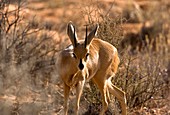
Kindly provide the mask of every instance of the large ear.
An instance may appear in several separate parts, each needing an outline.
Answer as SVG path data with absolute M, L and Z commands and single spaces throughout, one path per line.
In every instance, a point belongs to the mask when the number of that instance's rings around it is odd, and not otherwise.
M 96 25 L 93 29 L 89 34 L 87 37 L 87 26 L 86 28 L 86 32 L 85 43 L 85 47 L 86 47 L 90 44 L 92 40 L 97 34 L 98 28 L 99 28 L 99 24 L 96 24 Z
M 74 47 L 78 46 L 77 45 L 77 35 L 75 30 L 75 26 L 73 25 L 71 21 L 68 23 L 67 30 L 67 34 L 69 37 Z

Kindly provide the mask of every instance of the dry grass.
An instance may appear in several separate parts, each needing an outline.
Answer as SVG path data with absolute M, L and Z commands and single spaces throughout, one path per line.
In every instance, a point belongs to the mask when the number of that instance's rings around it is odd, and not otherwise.
M 165 1 L 161 2 L 163 7 L 159 10 L 151 9 L 145 14 L 141 14 L 143 20 L 152 20 L 154 29 L 149 30 L 147 34 L 152 36 L 146 36 L 144 33 L 145 43 L 142 47 L 144 49 L 140 52 L 137 50 L 133 51 L 130 46 L 124 47 L 126 48 L 121 50 L 120 43 L 124 37 L 122 25 L 130 20 L 125 21 L 124 17 L 120 15 L 113 15 L 114 3 L 107 6 L 101 2 L 92 1 L 85 4 L 80 2 L 75 9 L 80 11 L 76 14 L 80 16 L 73 16 L 71 11 L 75 5 L 75 1 L 63 3 L 58 1 L 54 4 L 54 0 L 48 1 L 50 2 L 40 1 L 48 4 L 47 7 L 53 9 L 63 8 L 61 12 L 58 14 L 61 19 L 56 19 L 56 22 L 47 20 L 46 22 L 39 23 L 40 19 L 37 17 L 43 15 L 40 14 L 28 20 L 26 20 L 23 12 L 25 8 L 25 3 L 21 2 L 22 1 L 15 2 L 16 6 L 12 11 L 9 10 L 11 3 L 7 1 L 0 2 L 0 81 L 0 114 L 10 115 L 23 114 L 41 114 L 45 115 L 50 114 L 62 114 L 63 110 L 63 93 L 62 86 L 55 70 L 55 66 L 56 52 L 65 47 L 68 43 L 68 42 L 65 36 L 65 27 L 67 22 L 71 20 L 77 25 L 79 25 L 83 28 L 77 28 L 80 34 L 79 36 L 84 35 L 84 29 L 83 25 L 93 26 L 95 23 L 99 23 L 100 27 L 98 35 L 99 38 L 109 42 L 116 46 L 119 50 L 119 54 L 121 59 L 121 63 L 117 74 L 113 81 L 115 85 L 126 91 L 127 95 L 128 107 L 129 114 L 164 114 L 169 112 L 168 104 L 169 100 L 170 80 L 169 76 L 170 74 L 170 67 L 169 59 L 170 55 L 169 50 L 169 17 L 168 13 L 169 5 Z M 101 101 L 99 92 L 94 84 L 90 82 L 86 84 L 83 95 L 81 99 L 81 109 L 80 114 L 89 114 L 93 115 L 98 113 L 101 108 Z M 114 114 L 116 115 L 120 113 L 119 104 L 112 96 L 112 104 L 109 105 L 109 110 L 105 113 L 108 115 Z M 130 23 L 142 22 L 138 17 L 134 17 Z M 74 106 L 74 90 L 70 98 L 72 103 L 71 108 Z M 126 14 L 133 11 L 133 7 L 131 7 L 124 13 Z M 57 16 L 49 10 L 50 17 Z M 155 41 L 157 50 L 153 50 L 154 45 L 153 41 Z M 73 110 L 69 110 L 69 114 L 73 114 Z M 160 23 L 160 19 L 156 14 L 163 18 Z M 151 17 L 154 11 L 155 18 Z M 43 10 L 41 5 L 39 12 Z M 41 2 L 37 0 L 36 3 Z M 69 7 L 70 11 L 67 10 Z

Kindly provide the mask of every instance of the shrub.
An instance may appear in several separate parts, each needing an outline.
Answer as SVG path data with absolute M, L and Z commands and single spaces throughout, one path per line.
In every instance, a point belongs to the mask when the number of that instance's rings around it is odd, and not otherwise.
M 37 106 L 41 106 L 35 104 L 37 101 L 34 102 L 30 99 L 28 106 L 23 105 L 26 103 L 22 100 L 27 96 L 28 102 L 29 97 L 37 99 L 36 95 L 42 95 L 42 92 L 47 93 L 43 91 L 43 86 L 46 86 L 45 82 L 49 80 L 49 76 L 52 70 L 54 63 L 53 58 L 54 60 L 54 54 L 56 50 L 57 43 L 52 39 L 54 35 L 48 35 L 49 31 L 44 30 L 43 25 L 36 25 L 35 27 L 34 20 L 30 21 L 23 19 L 24 9 L 24 2 L 20 1 L 20 0 L 11 2 L 10 0 L 2 0 L 0 3 L 0 98 L 5 99 L 1 101 L 0 112 L 2 114 L 7 114 L 29 113 L 30 109 L 31 114 L 35 110 L 34 107 Z M 42 91 L 38 92 L 36 88 L 41 87 Z M 38 114 L 40 111 L 37 107 L 36 113 Z M 46 105 L 40 105 L 44 107 L 41 108 L 46 107 Z M 29 104 L 33 104 L 29 108 Z M 12 6 L 15 9 L 11 9 Z M 25 109 L 27 106 L 29 109 Z M 44 96 L 42 99 L 47 97 Z

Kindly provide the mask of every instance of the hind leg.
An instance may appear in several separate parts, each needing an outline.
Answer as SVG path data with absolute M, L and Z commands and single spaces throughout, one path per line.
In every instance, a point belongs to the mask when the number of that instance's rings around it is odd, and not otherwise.
M 108 103 L 112 102 L 111 101 L 109 91 L 109 89 L 107 85 L 106 94 L 106 95 Z
M 112 93 L 119 101 L 121 105 L 122 111 L 122 115 L 127 115 L 126 106 L 126 99 L 125 92 L 124 92 L 115 86 L 114 86 L 111 82 L 108 86 L 110 93 Z
M 102 110 L 100 111 L 100 115 L 104 115 L 106 110 L 107 110 L 108 106 L 107 96 L 108 97 L 110 97 L 108 93 L 110 93 L 106 90 L 108 90 L 107 86 L 106 81 L 99 79 L 93 79 L 93 81 L 97 86 L 101 94 L 102 98 Z
M 100 86 L 99 85 L 100 89 L 99 87 L 102 98 L 102 109 L 100 113 L 100 115 L 104 115 L 108 107 L 108 103 L 107 98 L 109 96 L 107 92 L 107 87 L 105 83 L 103 88 L 103 85 L 102 87 Z

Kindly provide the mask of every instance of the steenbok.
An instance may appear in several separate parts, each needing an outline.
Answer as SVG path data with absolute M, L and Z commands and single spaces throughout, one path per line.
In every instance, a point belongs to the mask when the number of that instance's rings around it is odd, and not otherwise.
M 84 85 L 86 81 L 91 80 L 96 84 L 100 91 L 102 98 L 102 109 L 100 113 L 100 115 L 104 114 L 108 107 L 108 102 L 110 102 L 110 98 L 109 93 L 113 94 L 120 102 L 120 103 L 122 110 L 122 115 L 126 115 L 126 100 L 125 93 L 118 88 L 112 84 L 111 80 L 115 75 L 117 71 L 120 60 L 119 59 L 117 49 L 113 46 L 107 42 L 104 41 L 96 38 L 94 38 L 97 33 L 99 27 L 98 23 L 95 27 L 88 35 L 86 26 L 86 33 L 85 40 L 78 40 L 74 25 L 70 22 L 68 23 L 67 32 L 68 36 L 71 40 L 72 44 L 65 49 L 59 53 L 57 66 L 59 75 L 63 81 L 64 83 L 64 115 L 67 115 L 68 109 L 68 101 L 70 89 L 74 87 L 76 88 L 76 101 L 75 114 L 78 115 L 78 114 L 80 99 Z

